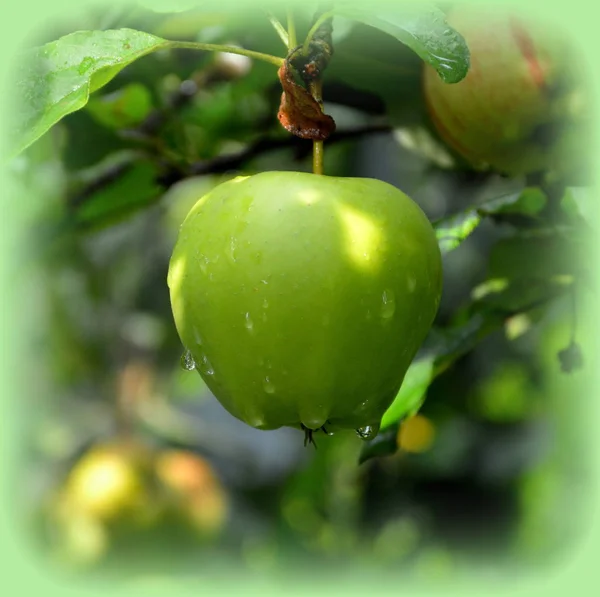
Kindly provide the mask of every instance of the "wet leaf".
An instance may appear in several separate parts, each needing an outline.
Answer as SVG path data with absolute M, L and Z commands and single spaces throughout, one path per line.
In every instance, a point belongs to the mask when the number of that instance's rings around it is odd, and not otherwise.
M 413 50 L 421 59 L 435 68 L 442 80 L 447 83 L 457 83 L 465 77 L 470 65 L 470 55 L 466 42 L 460 34 L 446 23 L 444 13 L 436 7 L 428 4 L 408 5 L 391 8 L 374 7 L 370 4 L 359 5 L 347 3 L 339 3 L 334 10 L 334 14 L 358 21 L 390 34 Z
M 13 154 L 17 154 L 30 145 L 63 117 L 85 106 L 91 93 L 105 85 L 130 63 L 139 58 L 165 46 L 166 41 L 153 35 L 130 29 L 102 31 L 79 31 L 27 52 L 20 67 L 20 77 L 16 82 L 19 98 L 15 116 L 15 124 L 11 133 Z
M 426 391 L 432 379 L 434 367 L 434 360 L 432 355 L 428 355 L 414 360 L 407 372 L 399 392 L 391 405 L 385 413 L 381 422 L 381 429 L 383 430 L 406 416 L 410 416 L 418 411 L 424 399 Z
M 474 348 L 485 336 L 501 327 L 505 317 L 494 312 L 479 312 L 474 314 L 461 324 L 445 329 L 434 329 L 431 333 L 409 369 L 405 378 L 406 387 L 402 387 L 395 401 L 382 418 L 382 430 L 376 438 L 365 443 L 358 461 L 362 463 L 374 457 L 394 454 L 398 450 L 397 435 L 400 422 L 408 416 L 415 415 L 421 405 L 425 393 L 431 382 L 456 360 Z
M 486 202 L 477 208 L 480 214 L 484 215 L 495 214 L 513 214 L 534 216 L 540 213 L 547 203 L 547 198 L 544 192 L 538 187 L 527 187 L 522 192 L 513 193 L 490 200 Z
M 487 200 L 479 205 L 453 215 L 434 221 L 434 227 L 442 254 L 447 253 L 461 245 L 480 224 L 484 216 L 514 215 L 532 218 L 541 212 L 547 202 L 546 195 L 538 187 L 528 187 L 521 191 Z
M 442 254 L 448 253 L 459 246 L 477 227 L 480 223 L 482 219 L 481 215 L 474 208 L 439 220 L 434 223 L 434 227 L 440 248 Z

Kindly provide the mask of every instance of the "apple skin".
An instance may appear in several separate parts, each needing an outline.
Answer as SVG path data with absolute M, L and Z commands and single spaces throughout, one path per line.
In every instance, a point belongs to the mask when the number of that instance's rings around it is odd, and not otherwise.
M 574 156 L 581 156 L 582 141 L 587 135 L 584 115 L 585 103 L 578 63 L 571 46 L 562 37 L 538 22 L 500 8 L 461 6 L 448 14 L 447 22 L 464 36 L 471 53 L 471 67 L 465 79 L 455 84 L 445 84 L 431 67 L 426 66 L 424 72 L 424 90 L 426 105 L 432 121 L 442 139 L 477 169 L 491 169 L 513 176 L 549 170 L 563 172 L 578 168 Z
M 183 222 L 170 264 L 168 279 L 173 315 L 178 332 L 209 389 L 230 413 L 255 428 L 303 427 L 313 430 L 377 426 L 399 389 L 406 371 L 429 330 L 438 309 L 442 279 L 441 255 L 433 228 L 419 206 L 397 188 L 378 180 L 334 177 L 295 172 L 266 172 L 222 183 L 198 201 Z

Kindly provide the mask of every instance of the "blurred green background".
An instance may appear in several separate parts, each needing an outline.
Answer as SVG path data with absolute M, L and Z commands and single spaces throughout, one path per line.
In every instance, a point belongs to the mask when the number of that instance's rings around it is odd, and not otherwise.
M 447 364 L 427 388 L 427 397 L 418 415 L 393 428 L 380 457 L 352 433 L 320 438 L 317 450 L 304 448 L 302 432 L 290 429 L 265 432 L 249 428 L 226 413 L 195 373 L 181 369 L 181 347 L 171 316 L 165 273 L 179 226 L 193 203 L 210 188 L 235 175 L 266 170 L 310 170 L 311 143 L 293 138 L 281 128 L 276 117 L 281 91 L 272 66 L 237 57 L 185 51 L 155 53 L 127 67 L 80 111 L 69 115 L 10 164 L 10 173 L 23 195 L 39 198 L 29 217 L 28 248 L 17 260 L 23 310 L 28 314 L 27 354 L 36 356 L 35 374 L 24 372 L 23 423 L 15 497 L 18 522 L 45 567 L 89 579 L 211 578 L 233 568 L 268 579 L 290 568 L 331 571 L 355 565 L 371 571 L 400 572 L 405 578 L 452 578 L 474 570 L 492 576 L 552 563 L 575 545 L 586 524 L 588 466 L 584 403 L 596 344 L 590 323 L 595 296 L 580 257 L 591 233 L 580 194 L 589 183 L 586 146 L 580 147 L 579 169 L 563 182 L 560 206 L 577 206 L 552 215 L 550 245 L 536 242 L 534 232 L 549 222 L 527 213 L 487 216 L 461 245 L 444 255 L 444 294 L 432 338 L 446 334 L 457 344 Z M 413 197 L 433 222 L 533 186 L 550 196 L 555 189 L 536 179 L 474 170 L 439 139 L 427 115 L 422 90 L 422 62 L 408 48 L 370 28 L 339 20 L 334 27 L 335 56 L 325 74 L 326 111 L 336 119 L 337 133 L 326 145 L 326 172 L 331 175 L 375 177 L 395 185 Z M 239 45 L 279 55 L 285 50 L 263 13 L 223 8 L 172 15 L 117 5 L 83 10 L 46 26 L 31 43 L 37 46 L 77 30 L 130 27 L 169 38 Z M 473 335 L 464 330 L 482 304 L 501 313 L 500 323 Z M 583 368 L 563 372 L 559 352 L 573 349 L 573 339 L 583 354 Z M 297 11 L 297 30 L 307 30 L 312 11 Z M 508 280 L 511 292 L 493 286 L 498 279 Z

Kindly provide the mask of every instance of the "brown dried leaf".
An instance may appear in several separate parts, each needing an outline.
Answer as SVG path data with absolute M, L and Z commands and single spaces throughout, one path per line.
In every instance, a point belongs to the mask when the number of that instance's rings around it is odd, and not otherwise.
M 335 131 L 335 123 L 332 117 L 323 113 L 320 105 L 312 96 L 309 91 L 294 81 L 292 70 L 287 61 L 279 69 L 278 74 L 284 91 L 282 95 L 278 118 L 284 128 L 300 138 L 321 141 L 326 139 Z

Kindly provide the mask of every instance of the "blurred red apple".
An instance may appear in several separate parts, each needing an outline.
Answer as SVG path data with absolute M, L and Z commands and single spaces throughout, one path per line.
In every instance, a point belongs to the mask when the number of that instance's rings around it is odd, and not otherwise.
M 192 526 L 202 536 L 211 536 L 219 532 L 225 525 L 228 515 L 228 505 L 227 494 L 211 465 L 199 455 L 183 450 L 166 450 L 159 455 L 155 463 L 157 477 L 167 491 L 168 497 L 171 501 L 171 509 L 177 512 L 183 520 Z
M 456 84 L 445 84 L 431 67 L 425 66 L 424 89 L 427 106 L 433 122 L 443 140 L 477 169 L 490 168 L 512 176 L 548 170 L 563 172 L 577 168 L 586 155 L 584 138 L 590 127 L 585 119 L 586 104 L 580 58 L 563 35 L 558 34 L 534 19 L 499 8 L 465 5 L 448 14 L 448 22 L 464 36 L 471 53 L 471 66 L 466 78 Z

